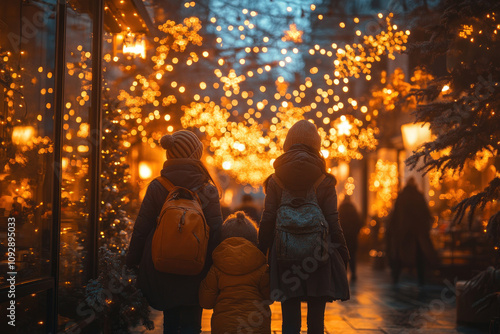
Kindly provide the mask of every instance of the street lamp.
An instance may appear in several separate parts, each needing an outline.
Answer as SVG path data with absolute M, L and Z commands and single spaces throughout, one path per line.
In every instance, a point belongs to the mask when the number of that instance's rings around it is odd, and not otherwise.
M 18 145 L 27 144 L 29 140 L 33 139 L 35 135 L 35 131 L 34 127 L 30 126 L 16 126 L 13 128 L 12 135 L 12 142 L 16 145 Z
M 403 139 L 403 144 L 408 156 L 413 151 L 423 144 L 431 140 L 431 133 L 429 123 L 418 122 L 416 123 L 405 124 L 401 126 L 401 130 Z M 420 179 L 420 186 L 422 190 L 426 193 L 425 189 L 427 188 L 426 182 L 422 176 L 422 175 L 415 171 L 420 167 L 421 163 L 419 160 L 419 165 L 412 171 L 407 174 L 405 169 L 405 178 L 406 180 L 413 175 L 417 180 Z
M 132 33 L 128 33 L 125 38 L 123 42 L 123 53 L 125 54 L 129 54 L 135 57 L 138 56 L 145 60 L 146 56 L 146 39 L 142 36 L 138 36 Z
M 419 122 L 413 123 L 405 124 L 401 126 L 401 130 L 403 139 L 403 143 L 406 150 L 411 152 L 417 149 L 418 147 L 431 139 L 431 133 L 429 123 Z
M 147 48 L 146 43 L 146 39 L 144 35 L 138 35 L 131 32 L 122 32 L 124 33 L 114 34 L 114 51 L 115 55 L 121 53 L 126 56 L 137 57 L 144 59 L 146 58 L 146 50 Z
M 153 174 L 153 172 L 150 166 L 147 162 L 141 161 L 139 164 L 139 176 L 142 180 L 146 180 L 151 178 Z

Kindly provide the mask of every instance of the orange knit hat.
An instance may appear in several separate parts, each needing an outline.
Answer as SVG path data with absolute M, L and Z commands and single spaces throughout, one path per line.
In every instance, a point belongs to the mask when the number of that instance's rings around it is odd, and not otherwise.
M 287 152 L 293 144 L 302 144 L 306 145 L 319 152 L 321 147 L 321 139 L 318 133 L 317 127 L 312 123 L 306 120 L 300 120 L 293 125 L 289 130 L 286 137 L 283 147 L 284 151 Z

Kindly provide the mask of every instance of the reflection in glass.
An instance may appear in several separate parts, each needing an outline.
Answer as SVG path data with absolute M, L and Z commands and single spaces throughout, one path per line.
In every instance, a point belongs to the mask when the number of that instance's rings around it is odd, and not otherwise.
M 48 330 L 46 322 L 47 318 L 47 291 L 30 294 L 22 297 L 20 296 L 16 297 L 15 318 L 15 327 L 19 330 L 11 332 L 10 330 L 2 331 L 2 333 L 14 333 L 46 334 Z M 7 309 L 9 305 L 8 303 L 2 303 L 0 306 L 0 317 L 2 321 L 0 329 L 4 329 L 9 318 L 6 316 L 9 314 Z
M 54 167 L 53 162 L 54 121 L 53 117 L 54 95 L 55 23 L 55 0 L 30 2 L 16 0 L 0 2 L 0 288 L 6 285 L 6 272 L 17 271 L 17 284 L 26 280 L 48 276 L 50 272 L 50 240 L 52 221 L 52 203 Z M 7 227 L 8 218 L 15 218 L 15 270 L 9 267 L 6 253 L 8 248 Z

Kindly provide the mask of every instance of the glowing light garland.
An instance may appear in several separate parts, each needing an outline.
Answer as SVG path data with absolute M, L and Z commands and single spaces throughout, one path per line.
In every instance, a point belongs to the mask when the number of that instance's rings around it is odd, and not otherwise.
M 333 77 L 327 74 L 322 77 L 328 88 L 314 88 L 314 76 L 321 75 L 317 67 L 309 68 L 310 77 L 306 77 L 296 90 L 289 91 L 290 85 L 281 75 L 275 82 L 276 93 L 269 92 L 266 86 L 259 86 L 260 93 L 266 93 L 266 98 L 258 98 L 255 90 L 243 87 L 250 78 L 269 72 L 274 68 L 284 66 L 292 61 L 285 48 L 281 50 L 284 59 L 266 64 L 241 74 L 223 58 L 215 59 L 214 76 L 199 83 L 200 93 L 209 88 L 221 92 L 220 96 L 213 91 L 204 96 L 191 91 L 188 84 L 170 79 L 176 66 L 182 62 L 189 66 L 209 57 L 211 52 L 203 51 L 199 54 L 188 50 L 190 45 L 200 46 L 203 40 L 199 33 L 202 24 L 197 17 L 186 18 L 181 24 L 170 20 L 158 27 L 163 36 L 154 38 L 153 72 L 148 74 L 136 74 L 128 89 L 121 89 L 117 97 L 122 102 L 123 118 L 119 121 L 121 125 L 130 124 L 131 139 L 137 137 L 154 148 L 166 128 L 168 132 L 176 131 L 174 125 L 165 126 L 160 122 L 180 121 L 182 127 L 200 130 L 206 146 L 214 154 L 206 159 L 208 163 L 227 173 L 239 182 L 258 186 L 273 171 L 272 163 L 282 152 L 282 147 L 287 131 L 296 121 L 304 118 L 316 123 L 323 141 L 322 151 L 326 158 L 346 160 L 363 158 L 362 150 L 376 149 L 378 129 L 373 121 L 377 112 L 368 113 L 368 107 L 351 98 L 344 97 L 349 91 L 348 85 L 350 76 L 358 77 L 358 70 L 347 72 L 345 68 L 360 69 L 368 76 L 371 64 L 382 59 L 383 54 L 392 57 L 394 53 L 403 50 L 409 32 L 399 31 L 391 22 L 392 14 L 385 19 L 386 30 L 374 36 L 365 36 L 363 45 L 348 45 L 334 53 L 317 45 L 308 53 L 334 58 Z M 82 96 L 77 103 L 81 104 L 89 100 L 85 88 L 87 76 L 85 68 L 91 54 L 80 49 L 82 56 L 80 63 L 75 65 L 68 64 L 68 70 L 75 72 L 82 79 Z M 242 13 L 249 16 L 244 25 L 237 27 L 229 25 L 226 30 L 240 33 L 240 39 L 244 42 L 246 29 L 252 30 L 255 26 L 250 20 L 260 14 L 244 9 Z M 181 100 L 180 94 L 188 93 L 192 93 L 192 100 L 180 108 L 185 114 L 179 118 L 174 118 L 164 111 Z M 291 24 L 281 40 L 292 43 L 301 43 L 303 32 L 298 30 L 296 24 Z M 268 46 L 250 46 L 244 48 L 245 53 L 268 53 Z M 104 60 L 108 63 L 118 62 L 120 58 L 106 53 Z M 359 109 L 365 115 L 366 121 L 354 115 Z M 130 71 L 135 65 L 121 65 L 124 71 Z M 222 35 L 216 38 L 218 43 L 223 43 Z M 245 59 L 241 58 L 237 63 L 245 65 Z M 263 42 L 268 44 L 269 38 L 265 35 Z M 304 99 L 315 101 L 304 105 Z M 211 18 L 211 23 L 216 25 L 217 19 Z M 297 53 L 299 49 L 293 48 L 293 53 Z M 222 27 L 218 25 L 216 30 L 221 31 Z
M 207 135 L 204 140 L 213 154 L 206 157 L 206 162 L 223 170 L 239 182 L 258 185 L 273 172 L 272 164 L 277 157 L 282 154 L 282 146 L 288 130 L 296 121 L 303 119 L 304 109 L 294 107 L 290 104 L 285 107 L 281 107 L 269 128 L 264 132 L 262 126 L 255 124 L 249 126 L 243 123 L 229 122 L 230 113 L 216 105 L 213 101 L 209 103 L 193 103 L 188 107 L 184 108 L 184 115 L 181 119 L 183 126 L 195 127 Z
M 202 133 L 206 133 L 209 139 L 217 135 L 220 136 L 227 132 L 226 128 L 228 125 L 228 118 L 230 117 L 230 113 L 226 110 L 215 104 L 216 103 L 212 101 L 208 103 L 198 102 L 200 103 L 193 102 L 188 106 L 183 107 L 184 114 L 181 118 L 181 124 L 185 127 L 194 127 L 199 129 Z
M 355 44 L 351 45 L 347 44 L 344 48 L 338 48 L 336 52 L 337 59 L 334 62 L 336 69 L 336 76 L 343 77 L 352 77 L 359 78 L 362 73 L 369 80 L 373 63 L 381 61 L 381 56 L 386 55 L 391 59 L 395 59 L 394 53 L 407 50 L 405 45 L 411 31 L 397 31 L 398 27 L 390 21 L 394 16 L 391 12 L 385 19 L 386 29 L 374 36 L 369 35 L 364 36 L 362 44 Z M 382 14 L 379 14 L 379 19 L 383 18 Z
M 249 107 L 243 114 L 244 120 L 235 123 L 228 120 L 234 115 L 242 115 L 238 102 L 231 94 L 240 95 L 240 85 L 247 77 L 243 74 L 237 75 L 235 70 L 230 68 L 227 76 L 223 76 L 220 68 L 213 71 L 223 84 L 222 88 L 225 93 L 221 98 L 221 105 L 209 99 L 203 102 L 191 103 L 190 108 L 183 108 L 185 115 L 180 119 L 184 128 L 198 129 L 206 135 L 205 141 L 214 155 L 207 158 L 207 162 L 224 171 L 241 183 L 246 183 L 257 186 L 273 171 L 272 163 L 282 152 L 281 148 L 288 129 L 292 125 L 299 119 L 309 118 L 311 111 L 318 108 L 318 103 L 331 104 L 330 100 L 338 103 L 327 109 L 328 115 L 324 116 L 322 112 L 316 112 L 315 116 L 321 119 L 321 124 L 317 124 L 323 141 L 322 153 L 329 158 L 345 160 L 359 159 L 363 157 L 361 150 L 375 150 L 377 143 L 376 137 L 378 130 L 370 120 L 377 116 L 372 114 L 366 123 L 350 114 L 346 113 L 331 118 L 332 113 L 338 112 L 345 107 L 333 90 L 310 90 L 314 84 L 311 78 L 307 77 L 302 85 L 291 94 L 287 92 L 289 84 L 281 77 L 276 81 L 275 100 L 281 101 L 278 108 L 267 99 L 254 103 L 252 92 L 242 91 L 240 97 L 246 101 Z M 341 52 L 336 54 L 334 78 L 324 74 L 325 82 L 330 85 L 348 84 L 348 76 L 357 76 L 355 72 L 345 72 L 343 69 L 362 65 L 369 69 L 371 63 L 381 60 L 381 55 L 388 55 L 392 57 L 394 53 L 403 50 L 409 33 L 400 31 L 392 24 L 391 15 L 386 18 L 387 31 L 374 36 L 365 36 L 365 43 L 367 53 L 363 47 L 356 49 L 365 52 L 360 55 L 355 55 L 352 59 Z M 292 24 L 283 39 L 289 41 L 297 42 L 296 37 L 301 35 Z M 300 104 L 306 95 L 317 94 L 314 98 L 316 102 L 299 108 L 294 107 L 292 101 Z M 260 123 L 261 110 L 268 108 L 276 115 L 270 117 L 271 122 Z M 358 106 L 358 102 L 349 97 L 348 102 L 353 110 L 361 109 L 362 113 L 366 113 L 367 106 Z M 322 55 L 332 57 L 333 53 L 328 53 L 318 46 L 314 48 Z M 318 73 L 318 69 L 314 67 L 309 70 L 313 75 Z M 262 71 L 259 67 L 258 74 L 271 70 L 266 66 Z M 218 63 L 221 67 L 227 63 L 220 58 Z M 246 75 L 252 77 L 256 73 L 250 70 Z M 347 94 L 348 88 L 344 85 L 342 92 Z M 265 92 L 266 88 L 261 87 L 261 92 Z M 215 83 L 214 88 L 221 87 Z
M 388 215 L 398 194 L 398 176 L 397 163 L 384 160 L 378 159 L 375 166 L 375 172 L 371 174 L 369 181 L 369 191 L 375 193 L 375 199 L 371 207 L 372 211 L 380 218 L 384 217 Z
M 363 158 L 361 150 L 374 150 L 377 144 L 376 136 L 379 130 L 373 124 L 351 115 L 349 110 L 339 113 L 347 106 L 354 111 L 360 108 L 363 114 L 368 107 L 360 105 L 352 98 L 347 99 L 349 104 L 344 104 L 335 89 L 313 89 L 313 79 L 309 77 L 295 90 L 288 92 L 290 84 L 280 77 L 276 80 L 275 105 L 270 98 L 254 100 L 255 94 L 250 90 L 244 90 L 240 87 L 248 78 L 265 73 L 284 64 L 273 63 L 239 75 L 233 67 L 226 70 L 215 68 L 212 88 L 224 91 L 219 101 L 194 94 L 194 101 L 181 108 L 184 113 L 180 120 L 183 127 L 197 129 L 204 134 L 204 142 L 213 155 L 207 158 L 207 163 L 225 171 L 239 182 L 258 186 L 273 171 L 272 163 L 282 152 L 282 146 L 288 130 L 296 121 L 305 118 L 317 123 L 322 140 L 322 153 L 329 158 L 347 160 Z M 189 45 L 201 45 L 203 39 L 199 34 L 201 23 L 197 17 L 189 17 L 179 24 L 170 20 L 158 27 L 164 36 L 153 38 L 156 45 L 155 53 L 151 56 L 154 71 L 148 75 L 136 74 L 128 89 L 121 89 L 117 97 L 123 104 L 124 112 L 120 124 L 130 124 L 131 139 L 135 136 L 154 147 L 164 131 L 154 131 L 158 128 L 157 121 L 172 121 L 171 115 L 159 111 L 178 102 L 178 94 L 186 94 L 186 85 L 170 80 L 169 85 L 174 91 L 165 92 L 162 83 L 181 61 L 189 66 L 210 55 L 206 50 L 200 56 L 192 51 L 182 59 L 176 53 L 187 53 Z M 325 74 L 323 78 L 326 84 L 333 87 L 343 84 L 341 94 L 348 94 L 348 76 L 357 77 L 356 71 L 346 73 L 345 68 L 364 68 L 365 74 L 373 62 L 380 61 L 382 55 L 392 56 L 395 52 L 403 50 L 408 32 L 397 31 L 389 16 L 385 19 L 387 31 L 374 36 L 364 36 L 364 46 L 345 46 L 345 50 L 354 51 L 345 53 L 339 49 L 336 53 L 328 52 L 318 46 L 314 47 L 320 56 L 335 57 L 334 77 Z M 74 103 L 83 107 L 89 100 L 91 73 L 88 66 L 91 54 L 78 46 L 79 61 L 67 64 L 68 74 L 81 80 L 81 93 L 75 101 L 68 101 L 70 109 Z M 296 24 L 291 24 L 283 37 L 284 42 L 298 43 L 302 41 L 303 32 L 298 30 Z M 68 157 L 68 164 L 81 170 L 74 175 L 84 173 L 87 167 L 85 161 Z M 62 149 L 70 155 L 86 153 L 85 147 L 67 145 Z M 103 59 L 108 63 L 119 62 L 119 57 L 106 54 Z M 68 138 L 85 137 L 83 129 L 79 129 L 79 134 L 68 134 Z M 246 51 L 267 52 L 267 47 L 253 47 Z M 315 102 L 304 106 L 301 100 L 312 96 Z M 324 113 L 317 110 L 320 104 L 331 105 Z M 261 122 L 262 115 L 271 113 L 270 121 Z M 221 67 L 229 65 L 221 57 L 216 63 Z M 208 86 L 205 81 L 198 84 L 202 92 Z M 313 75 L 318 74 L 318 69 L 314 67 L 308 71 Z M 258 13 L 248 12 L 249 17 L 256 17 Z M 284 63 L 292 61 L 284 54 Z M 168 125 L 167 131 L 174 131 L 174 126 Z M 249 20 L 246 25 L 249 30 L 253 28 Z M 131 65 L 126 65 L 124 71 L 131 69 Z M 261 92 L 265 92 L 267 87 L 261 86 Z M 295 108 L 294 103 L 303 106 Z M 66 123 L 65 130 L 70 130 Z M 63 197 L 70 195 L 64 192 Z M 314 116 L 320 120 L 315 122 Z
M 328 153 L 328 157 L 347 161 L 354 159 L 362 159 L 363 157 L 359 149 L 374 150 L 378 142 L 374 136 L 379 133 L 377 128 L 362 128 L 363 122 L 351 115 L 343 115 L 332 122 L 328 133 L 322 128 L 319 129 L 320 136 L 322 137 L 324 150 Z
M 291 41 L 295 43 L 302 43 L 302 39 L 303 31 L 297 30 L 297 28 L 296 24 L 290 24 L 289 30 L 288 30 L 284 32 L 286 34 L 282 37 L 282 41 Z
M 12 53 L 3 51 L 0 46 L 0 88 L 3 92 L 3 102 L 6 107 L 6 114 L 0 120 L 2 135 L 0 142 L 1 151 L 0 158 L 0 185 L 3 189 L 0 208 L 12 210 L 14 205 L 21 205 L 27 213 L 44 206 L 42 202 L 34 203 L 34 195 L 38 188 L 36 175 L 39 171 L 33 162 L 38 160 L 40 155 L 53 153 L 53 144 L 50 138 L 46 136 L 37 136 L 35 127 L 19 120 L 19 109 L 27 108 L 22 90 L 24 89 L 23 76 L 28 76 L 24 68 L 16 69 L 10 64 Z M 39 113 L 34 124 L 42 120 L 42 115 Z M 31 214 L 28 218 L 29 222 L 33 223 Z M 51 104 L 47 104 L 46 108 L 51 108 Z

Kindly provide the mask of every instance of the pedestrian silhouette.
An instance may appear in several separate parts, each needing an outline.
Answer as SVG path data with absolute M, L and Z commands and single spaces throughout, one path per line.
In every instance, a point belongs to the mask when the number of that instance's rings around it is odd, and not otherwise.
M 244 194 L 242 197 L 242 202 L 240 207 L 238 207 L 236 211 L 242 211 L 253 220 L 256 222 L 259 222 L 261 217 L 260 212 L 260 211 L 255 204 L 254 197 L 250 194 Z
M 356 265 L 356 259 L 358 244 L 358 235 L 361 228 L 363 224 L 360 216 L 355 206 L 351 200 L 351 196 L 346 195 L 344 200 L 338 209 L 340 222 L 345 237 L 348 250 L 350 254 L 350 258 L 349 265 L 351 273 L 351 281 L 353 282 L 357 280 Z
M 424 285 L 425 281 L 425 268 L 436 263 L 437 256 L 430 237 L 430 233 L 432 222 L 432 217 L 426 201 L 423 195 L 417 188 L 414 177 L 408 179 L 407 184 L 399 194 L 397 198 L 389 220 L 386 233 L 387 241 L 387 251 L 392 274 L 393 283 L 398 283 L 401 270 L 405 267 L 417 269 L 418 279 L 419 285 Z
M 232 212 L 229 206 L 226 205 L 221 203 L 221 211 L 223 220 L 227 219 Z

